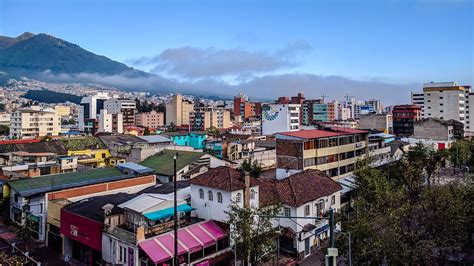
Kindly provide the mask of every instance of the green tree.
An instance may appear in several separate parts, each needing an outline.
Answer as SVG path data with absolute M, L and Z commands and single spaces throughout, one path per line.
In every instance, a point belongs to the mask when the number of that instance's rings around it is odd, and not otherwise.
M 169 132 L 176 132 L 176 125 L 172 122 L 171 122 L 168 127 L 167 130 Z
M 219 135 L 219 129 L 214 126 L 212 126 L 210 127 L 205 131 L 209 134 L 212 135 Z
M 150 131 L 148 127 L 145 127 L 144 130 L 144 134 L 145 136 L 150 135 Z
M 30 219 L 25 219 L 25 221 L 23 225 L 15 225 L 14 230 L 14 232 L 16 236 L 19 240 L 23 241 L 25 245 L 25 250 L 28 251 L 28 242 L 32 239 L 35 234 L 34 230 L 31 228 L 33 228 L 32 223 Z
M 249 263 L 255 265 L 266 262 L 272 257 L 275 249 L 276 228 L 273 225 L 272 220 L 273 219 L 267 216 L 274 216 L 278 214 L 280 209 L 279 205 L 264 207 L 260 208 L 246 207 L 242 208 L 235 204 L 232 204 L 227 214 L 229 217 L 228 222 L 231 228 L 230 233 L 231 240 L 236 244 L 236 257 L 243 261 L 243 265 L 249 265 Z
M 472 157 L 471 146 L 470 142 L 466 140 L 460 140 L 453 142 L 449 150 L 449 158 L 450 160 L 453 164 L 453 170 L 455 174 L 455 169 L 457 165 L 460 169 L 460 167 L 470 161 L 470 157 Z
M 240 171 L 244 171 L 248 172 L 251 177 L 255 178 L 259 178 L 261 173 L 263 171 L 260 163 L 256 160 L 253 161 L 253 164 L 251 158 L 247 159 L 249 160 L 245 159 L 244 160 L 239 168 Z
M 8 135 L 10 131 L 10 128 L 6 125 L 0 125 L 0 135 Z

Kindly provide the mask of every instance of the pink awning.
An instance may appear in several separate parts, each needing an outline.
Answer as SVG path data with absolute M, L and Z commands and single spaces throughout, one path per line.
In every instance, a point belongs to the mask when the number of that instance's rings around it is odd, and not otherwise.
M 210 246 L 215 245 L 217 241 L 227 236 L 224 230 L 217 225 L 212 221 L 206 221 L 204 222 L 198 223 L 182 228 L 178 230 L 178 255 L 180 255 L 188 252 L 193 253 Z M 152 259 L 154 263 L 160 263 L 170 259 L 174 256 L 174 232 L 170 232 L 150 239 L 145 240 L 139 243 L 139 247 Z

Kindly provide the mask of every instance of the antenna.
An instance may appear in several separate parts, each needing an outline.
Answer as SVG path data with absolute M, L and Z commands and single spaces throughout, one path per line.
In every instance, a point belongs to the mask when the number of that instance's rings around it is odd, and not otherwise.
M 328 98 L 328 96 L 327 96 L 323 93 L 321 97 L 323 101 L 323 104 L 325 102 L 325 98 Z
M 354 98 L 355 96 L 350 95 L 347 93 L 344 98 L 347 100 L 345 101 L 349 101 L 350 98 Z

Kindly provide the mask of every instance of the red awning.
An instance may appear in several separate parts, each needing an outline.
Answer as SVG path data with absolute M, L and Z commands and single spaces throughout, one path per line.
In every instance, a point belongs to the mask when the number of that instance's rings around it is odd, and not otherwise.
M 180 255 L 188 252 L 193 253 L 211 245 L 215 245 L 217 241 L 226 237 L 227 235 L 222 228 L 221 228 L 212 221 L 206 221 L 182 228 L 178 230 L 178 255 Z M 170 259 L 174 256 L 174 232 L 170 232 L 150 239 L 145 240 L 139 243 L 139 247 L 152 259 L 154 263 L 160 263 Z

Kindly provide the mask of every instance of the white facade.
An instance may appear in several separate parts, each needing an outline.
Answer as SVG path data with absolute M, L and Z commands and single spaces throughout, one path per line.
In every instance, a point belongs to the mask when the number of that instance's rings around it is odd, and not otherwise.
M 99 120 L 99 127 L 98 132 L 104 132 L 117 133 L 122 134 L 123 132 L 123 117 L 122 113 L 116 113 L 114 114 L 110 113 L 107 109 L 103 109 L 100 111 Z
M 54 110 L 50 109 L 41 109 L 37 106 L 26 109 L 18 110 L 12 113 L 10 120 L 10 137 L 19 138 L 34 138 L 46 136 L 57 136 L 61 130 L 61 122 L 60 117 L 57 116 Z
M 420 106 L 422 110 L 422 116 L 424 116 L 424 93 L 418 93 L 412 92 L 411 95 L 411 103 L 414 105 Z
M 86 119 L 97 119 L 101 109 L 102 109 L 105 101 L 111 97 L 106 93 L 98 93 L 98 94 L 85 97 L 81 98 L 80 106 L 78 110 L 78 125 L 80 131 L 85 131 L 88 126 L 85 122 Z
M 466 95 L 467 98 L 466 103 L 466 122 L 465 127 L 466 131 L 470 133 L 472 135 L 474 132 L 474 93 L 471 93 L 471 92 Z
M 270 104 L 263 107 L 262 114 L 262 135 L 269 135 L 274 134 L 279 132 L 298 131 L 300 127 L 300 114 L 301 104 Z
M 230 192 L 202 186 L 191 184 L 191 206 L 196 209 L 196 212 L 199 218 L 207 220 L 214 220 L 222 222 L 228 222 L 228 215 L 226 214 L 230 209 L 230 204 L 236 203 L 239 207 L 243 207 L 244 195 L 244 191 L 243 189 Z M 259 191 L 258 186 L 250 187 L 250 206 L 257 208 L 259 207 Z M 222 203 L 220 200 L 222 197 Z

